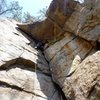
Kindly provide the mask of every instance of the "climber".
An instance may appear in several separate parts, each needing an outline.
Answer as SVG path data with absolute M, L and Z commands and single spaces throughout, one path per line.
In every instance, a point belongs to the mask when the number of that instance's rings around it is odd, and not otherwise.
M 35 49 L 43 51 L 44 49 L 44 45 L 46 44 L 40 41 L 35 40 L 36 45 L 35 48 Z

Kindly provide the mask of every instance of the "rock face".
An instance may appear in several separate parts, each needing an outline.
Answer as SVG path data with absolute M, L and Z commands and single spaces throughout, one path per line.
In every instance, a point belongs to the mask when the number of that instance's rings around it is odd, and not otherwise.
M 65 7 L 65 9 L 64 10 L 64 5 L 67 6 L 67 5 L 64 4 L 64 0 L 53 0 L 51 3 L 51 4 L 47 13 L 48 13 L 48 15 L 47 19 L 41 22 L 36 22 L 32 24 L 18 24 L 19 28 L 25 32 L 29 34 L 34 38 L 38 40 L 43 42 L 48 41 L 55 39 L 55 37 L 59 36 L 59 34 L 63 33 L 62 27 L 64 26 L 66 19 L 68 19 L 74 11 L 74 9 L 78 3 L 73 0 L 70 1 L 71 0 L 68 0 L 69 2 L 68 7 L 69 5 L 70 13 L 67 14 L 67 7 Z M 66 12 L 66 14 L 63 13 Z
M 18 100 L 100 100 L 100 58 L 99 60 L 100 52 L 100 36 L 99 27 L 100 19 L 99 21 L 100 4 L 100 0 L 84 0 L 83 4 L 73 0 L 53 0 L 51 3 L 49 8 L 47 12 L 48 15 L 46 20 L 40 22 L 36 22 L 32 24 L 18 24 L 14 21 L 2 20 L 0 22 L 0 89 L 0 97 L 3 100 L 9 100 L 13 99 Z M 34 39 L 40 42 L 46 43 L 42 52 L 39 50 L 34 49 L 36 45 Z M 16 23 L 18 26 L 17 28 Z M 26 32 L 27 34 L 23 33 Z
M 65 93 L 66 97 L 67 97 L 72 100 L 74 100 L 73 98 L 75 98 L 75 100 L 98 100 L 100 99 L 100 61 L 99 57 L 100 55 L 100 51 L 98 52 L 97 52 L 94 54 L 88 57 L 78 65 L 76 70 L 74 74 L 70 77 L 66 78 L 66 81 L 65 79 L 64 84 L 63 91 L 65 91 Z
M 60 27 L 53 23 L 54 22 L 50 19 L 46 19 L 46 20 L 41 22 L 37 22 L 33 24 L 30 24 L 18 25 L 20 28 L 20 29 L 29 34 L 34 38 L 37 40 L 44 42 L 46 42 L 46 41 L 54 39 L 53 35 L 54 36 L 58 36 L 56 35 L 61 32 L 61 31 Z M 50 34 L 47 34 L 48 33 Z
M 15 25 L 18 24 L 14 21 L 2 20 L 0 20 L 0 100 L 50 100 L 62 100 L 59 98 L 61 98 L 55 86 L 52 81 L 51 77 L 50 76 L 50 72 L 48 64 L 41 52 L 34 49 L 35 44 L 33 40 L 23 33 L 16 29 L 17 26 Z
M 55 82 L 59 83 L 61 86 L 61 88 L 66 77 L 69 73 L 72 66 L 72 63 L 76 55 L 77 55 L 82 59 L 84 59 L 90 52 L 91 54 L 91 50 L 92 52 L 94 48 L 93 47 L 89 42 L 82 39 L 73 35 L 74 34 L 66 33 L 65 32 L 65 37 L 59 41 L 55 43 L 49 47 L 44 51 L 46 57 L 50 63 L 50 66 L 54 80 L 55 80 Z
M 64 30 L 72 32 L 77 35 L 89 41 L 99 41 L 100 43 L 100 31 L 99 33 L 100 25 L 100 0 L 84 0 L 84 2 L 82 6 L 81 5 L 77 5 L 75 9 L 77 9 L 72 14 L 68 21 L 66 21 L 64 28 Z
M 78 24 L 78 29 L 76 33 L 78 35 L 81 37 L 90 41 L 99 41 L 100 43 L 100 30 L 99 32 L 100 26 L 100 0 L 85 0 L 84 5 L 84 6 L 81 10 L 80 15 L 81 13 L 80 19 L 79 26 Z

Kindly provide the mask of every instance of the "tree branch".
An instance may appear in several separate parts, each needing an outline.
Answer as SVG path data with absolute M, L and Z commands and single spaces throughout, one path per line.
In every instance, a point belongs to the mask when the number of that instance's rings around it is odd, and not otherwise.
M 8 9 L 4 11 L 0 12 L 0 16 L 1 15 L 7 12 L 12 10 L 12 8 L 10 9 Z

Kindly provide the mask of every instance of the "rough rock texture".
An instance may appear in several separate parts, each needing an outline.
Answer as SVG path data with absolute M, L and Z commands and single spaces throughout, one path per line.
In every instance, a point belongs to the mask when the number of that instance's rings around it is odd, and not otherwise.
M 11 100 L 8 98 L 13 98 L 19 100 L 100 100 L 100 58 L 99 60 L 100 52 L 100 34 L 99 30 L 100 30 L 99 24 L 100 22 L 99 18 L 100 6 L 100 0 L 85 0 L 83 4 L 81 4 L 73 0 L 53 0 L 51 3 L 49 8 L 47 12 L 48 17 L 44 21 L 38 22 L 31 24 L 18 24 L 18 28 L 23 31 L 15 30 L 16 24 L 14 21 L 1 20 L 0 23 L 0 80 L 0 95 L 3 100 Z M 41 50 L 35 50 L 34 47 L 36 46 L 34 42 L 31 38 L 32 38 L 40 42 L 46 42 L 44 49 L 41 54 Z M 24 32 L 28 33 L 26 36 Z M 54 85 L 55 82 L 58 85 Z
M 100 0 L 84 0 L 84 2 L 82 6 L 78 5 L 77 5 L 75 9 L 76 9 L 75 11 L 71 16 L 67 22 L 66 20 L 66 23 L 64 27 L 64 30 L 72 32 L 77 35 L 89 41 L 99 41 L 100 43 L 100 30 L 99 32 L 100 26 Z
M 77 4 L 74 9 L 76 10 L 71 14 L 71 15 L 67 21 L 65 23 L 63 27 L 63 30 L 70 32 L 74 34 L 76 34 L 78 29 L 78 26 L 80 22 L 80 19 L 81 13 L 80 13 L 82 9 L 82 5 L 78 4 Z
M 93 51 L 94 48 L 92 47 L 94 46 L 90 45 L 92 44 L 78 37 L 74 36 L 74 35 L 69 33 L 65 33 L 65 37 L 59 41 L 55 43 L 49 47 L 44 51 L 45 55 L 49 62 L 53 77 L 53 78 L 55 81 L 55 82 L 59 83 L 62 88 L 63 84 L 63 83 L 66 77 L 69 73 L 72 66 L 71 66 L 75 56 L 77 55 L 80 56 L 81 59 L 83 59 L 92 51 Z
M 68 95 L 68 98 L 71 98 L 69 99 L 74 100 L 73 98 L 75 98 L 75 100 L 88 100 L 88 99 L 93 100 L 100 100 L 100 58 L 99 60 L 100 55 L 100 51 L 98 52 L 97 52 L 94 54 L 88 57 L 83 61 L 82 62 L 82 63 L 78 65 L 78 67 L 75 72 L 71 77 L 66 78 L 65 82 L 64 83 L 63 91 L 65 91 L 66 98 Z M 95 93 L 95 94 L 93 93 L 94 91 Z
M 53 24 L 52 20 L 48 19 L 46 19 L 46 20 L 41 22 L 37 22 L 33 24 L 30 24 L 18 25 L 20 28 L 20 29 L 29 34 L 34 38 L 37 40 L 45 42 L 49 40 L 51 40 L 55 38 L 52 36 L 55 36 L 61 31 L 59 27 L 55 24 Z M 54 31 L 54 27 L 55 29 L 55 34 Z M 48 33 L 50 34 L 47 34 Z
M 34 38 L 40 41 L 44 41 L 43 42 L 55 39 L 55 37 L 56 37 L 63 33 L 62 27 L 64 26 L 66 20 L 68 20 L 71 15 L 74 11 L 74 9 L 78 3 L 73 0 L 70 1 L 68 5 L 69 5 L 70 13 L 67 14 L 67 7 L 64 8 L 64 0 L 53 0 L 51 3 L 49 8 L 47 12 L 47 17 L 48 15 L 47 19 L 41 22 L 36 22 L 32 24 L 18 24 L 19 28 L 25 32 L 29 34 Z M 66 12 L 66 14 L 63 13 Z
M 84 6 L 81 10 L 80 14 L 81 14 L 80 19 L 79 26 L 78 24 L 78 29 L 76 33 L 78 35 L 81 37 L 90 41 L 99 41 L 100 43 L 100 0 L 85 0 L 84 5 L 82 6 Z
M 63 29 L 67 31 L 72 32 L 77 35 L 89 41 L 99 41 L 100 43 L 100 30 L 99 32 L 100 26 L 100 15 L 99 17 L 100 13 L 100 0 L 84 0 L 84 1 L 83 5 L 78 5 L 75 7 L 75 11 L 74 11 L 69 19 L 70 20 L 67 20 L 65 24 Z
M 51 79 L 50 74 L 49 67 L 47 62 L 41 52 L 34 49 L 35 44 L 33 40 L 23 33 L 16 29 L 16 23 L 15 21 L 1 20 L 0 21 L 0 100 L 61 100 L 57 90 Z

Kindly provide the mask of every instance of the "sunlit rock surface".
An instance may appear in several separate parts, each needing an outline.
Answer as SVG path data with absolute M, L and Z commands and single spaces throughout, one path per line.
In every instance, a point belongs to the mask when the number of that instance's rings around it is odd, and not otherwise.
M 26 24 L 20 24 L 13 21 L 1 20 L 0 25 L 0 69 L 1 67 L 0 74 L 0 87 L 1 85 L 0 94 L 2 100 L 9 100 L 9 98 L 16 98 L 18 100 L 75 100 L 100 100 L 100 58 L 99 60 L 100 52 L 100 39 L 99 16 L 100 0 L 87 0 L 82 4 L 76 1 L 72 0 L 53 0 L 51 3 L 49 8 L 47 12 L 47 17 L 44 21 Z M 42 52 L 39 50 L 34 49 L 36 45 L 33 40 L 35 40 L 45 44 L 44 49 Z M 66 5 L 66 1 L 68 1 Z M 18 26 L 17 28 L 16 23 Z
M 85 39 L 91 41 L 99 41 L 100 43 L 100 0 L 85 0 L 82 8 L 80 12 L 80 19 L 77 32 L 76 33 L 76 34 Z
M 16 23 L 15 21 L 1 20 L 0 21 L 0 100 L 50 100 L 60 100 L 60 95 L 59 95 L 57 90 L 54 85 L 50 76 L 50 72 L 48 64 L 41 52 L 34 49 L 35 44 L 34 41 L 22 32 L 18 30 L 17 29 Z

